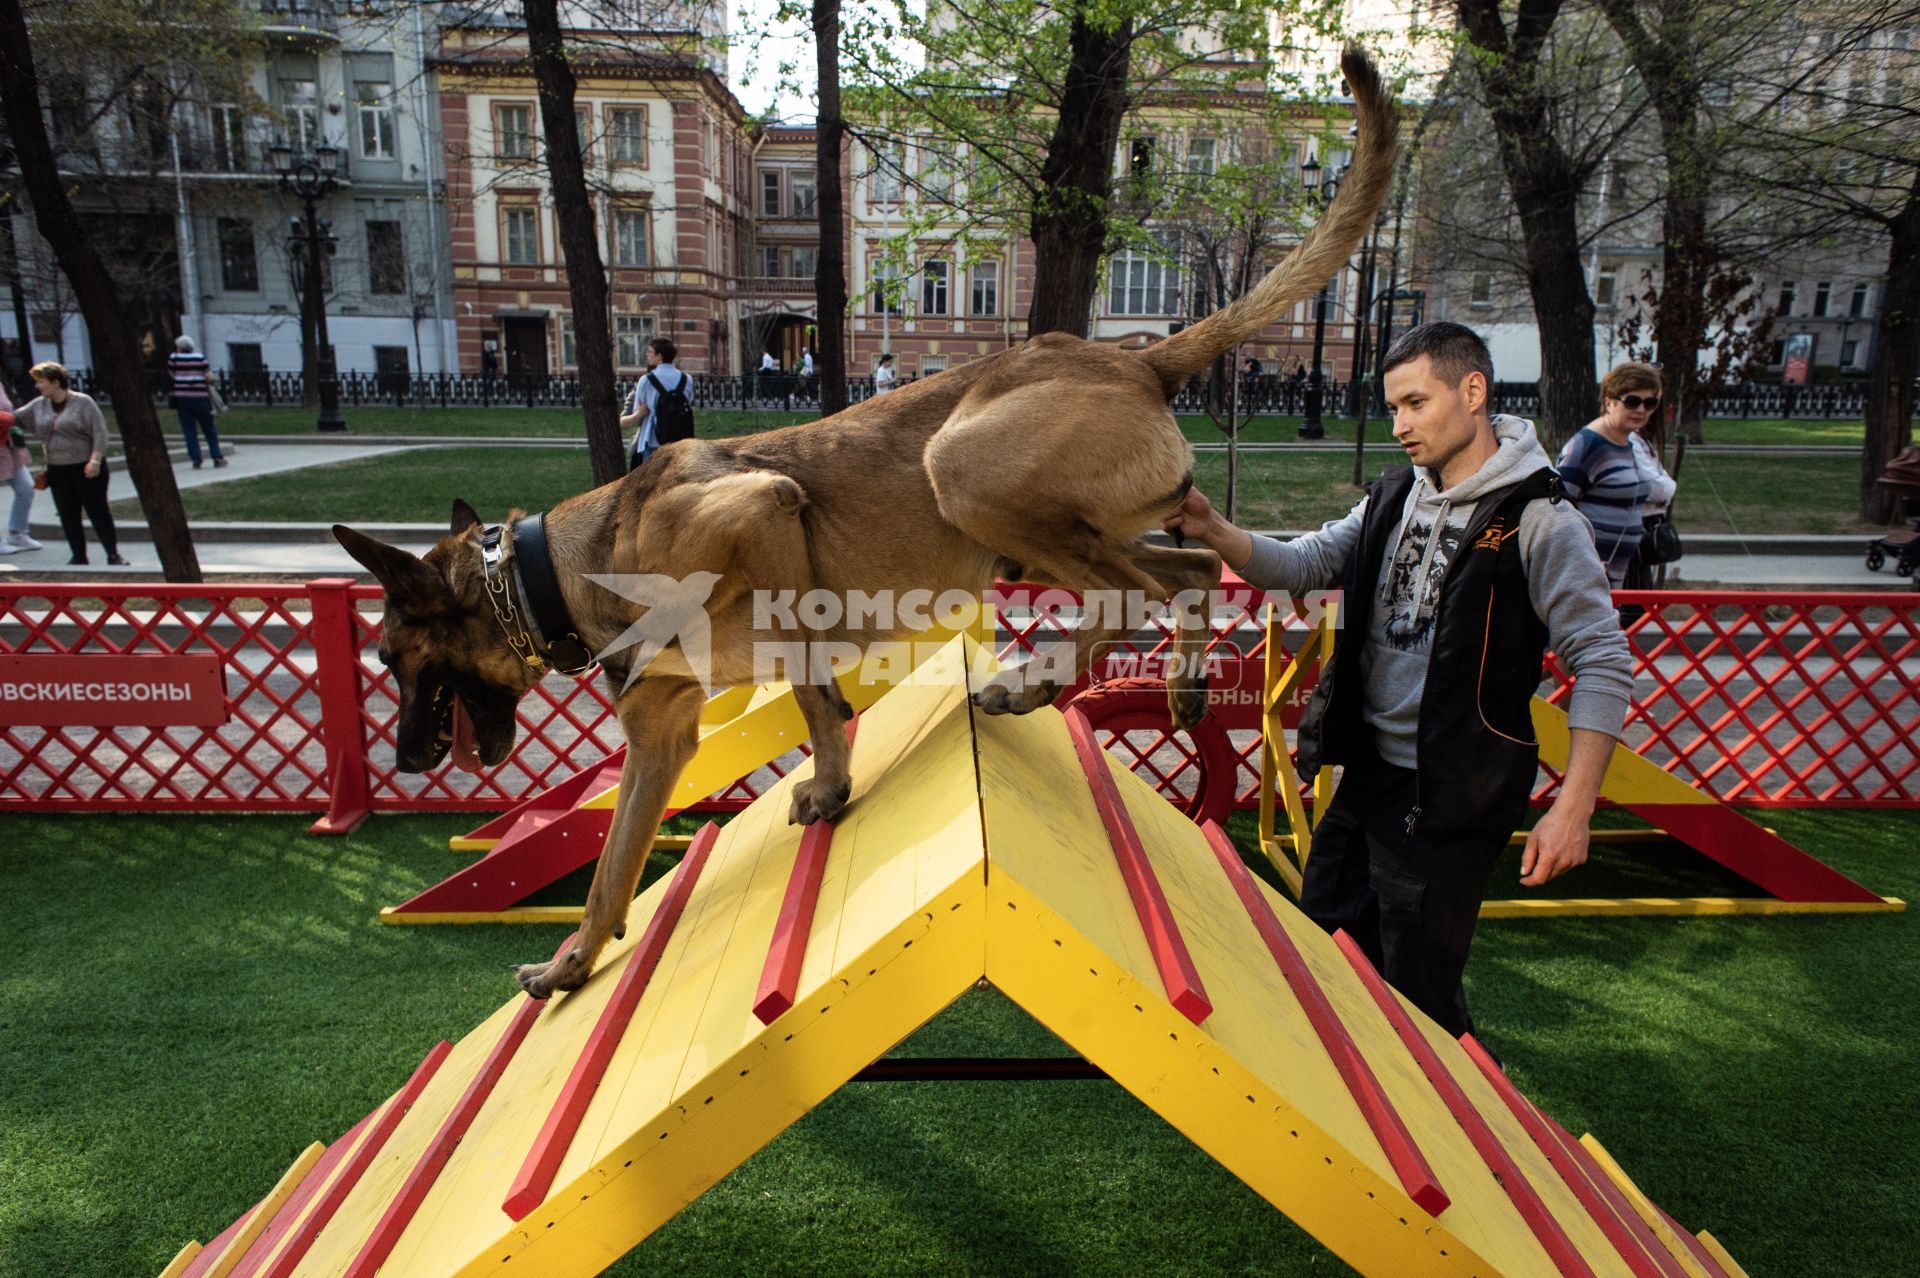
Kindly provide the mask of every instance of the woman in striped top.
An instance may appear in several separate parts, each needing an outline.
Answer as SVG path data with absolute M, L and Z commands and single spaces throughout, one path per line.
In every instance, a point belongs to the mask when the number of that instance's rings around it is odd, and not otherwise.
M 1649 584 L 1637 554 L 1647 516 L 1664 513 L 1677 488 L 1641 435 L 1660 407 L 1663 381 L 1658 370 L 1647 363 L 1631 362 L 1614 367 L 1602 381 L 1603 414 L 1568 440 L 1557 463 L 1566 494 L 1591 524 L 1598 552 L 1614 589 Z
M 167 361 L 172 380 L 172 403 L 177 413 L 193 468 L 200 469 L 203 464 L 199 435 L 203 430 L 215 468 L 227 467 L 228 463 L 223 454 L 214 421 L 209 363 L 204 354 L 198 353 L 193 338 L 183 335 L 175 340 L 176 351 Z

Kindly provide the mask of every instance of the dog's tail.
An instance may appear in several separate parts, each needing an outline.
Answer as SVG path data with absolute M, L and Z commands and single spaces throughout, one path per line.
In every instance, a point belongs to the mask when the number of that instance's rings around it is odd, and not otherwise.
M 1367 232 L 1389 192 L 1395 161 L 1398 121 L 1390 95 L 1374 62 L 1360 47 L 1350 44 L 1341 55 L 1342 70 L 1354 99 L 1359 131 L 1354 161 L 1333 203 L 1301 241 L 1251 292 L 1193 326 L 1140 352 L 1141 357 L 1159 377 L 1169 400 L 1196 374 L 1242 341 L 1251 338 L 1316 289 L 1346 263 Z

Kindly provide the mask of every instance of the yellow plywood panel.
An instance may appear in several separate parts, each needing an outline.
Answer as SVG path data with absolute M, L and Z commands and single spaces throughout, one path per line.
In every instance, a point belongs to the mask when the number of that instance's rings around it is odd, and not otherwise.
M 1590 1134 L 1580 1137 L 1580 1144 L 1591 1154 L 1602 1170 L 1626 1198 L 1628 1203 L 1691 1278 L 1720 1278 L 1696 1257 L 1688 1241 L 1679 1235 L 1664 1215 L 1645 1195 L 1596 1138 Z
M 200 1242 L 192 1241 L 183 1246 L 161 1273 L 159 1278 L 177 1278 L 186 1271 L 197 1258 L 202 1248 Z
M 1746 1271 L 1738 1264 L 1719 1241 L 1709 1232 L 1703 1230 L 1696 1234 L 1698 1240 L 1711 1256 L 1715 1259 L 1731 1278 L 1748 1278 Z
M 472 1230 L 475 1220 L 499 1210 L 534 1138 L 618 978 L 617 973 L 670 888 L 671 876 L 664 876 L 637 899 L 630 911 L 626 938 L 608 945 L 595 978 L 573 994 L 555 996 L 543 1009 L 530 1034 L 509 1061 L 486 1104 L 429 1191 L 382 1273 L 391 1274 L 445 1272 L 436 1262 Z M 514 996 L 476 1034 L 495 1042 L 521 1001 Z M 657 980 L 670 976 L 671 950 L 663 959 Z M 561 933 L 544 949 L 548 955 L 565 935 Z M 533 959 L 541 946 L 530 942 L 527 958 Z
M 678 1101 L 627 1134 L 592 1169 L 568 1183 L 518 1225 L 497 1217 L 493 1242 L 474 1251 L 447 1254 L 436 1272 L 461 1275 L 531 1273 L 557 1278 L 598 1273 L 871 1062 L 965 991 L 978 976 L 985 893 L 978 876 L 966 878 L 894 929 L 836 980 L 770 1027 L 764 1027 Z
M 1616 742 L 1603 780 L 1601 793 L 1616 802 L 1630 804 L 1707 805 L 1718 804 L 1717 796 L 1695 787 L 1644 758 L 1625 745 Z M 1566 768 L 1571 739 L 1567 712 L 1537 696 L 1530 703 L 1542 762 L 1560 772 Z

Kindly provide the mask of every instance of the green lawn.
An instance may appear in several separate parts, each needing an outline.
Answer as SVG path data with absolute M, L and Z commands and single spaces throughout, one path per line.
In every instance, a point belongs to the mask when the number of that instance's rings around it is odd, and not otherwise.
M 436 522 L 446 518 L 454 497 L 464 498 L 486 517 L 500 517 L 510 508 L 543 509 L 590 484 L 583 452 L 548 448 L 453 447 L 396 454 L 188 489 L 182 494 L 190 520 Z M 1683 533 L 1839 533 L 1868 530 L 1854 515 L 1858 466 L 1848 457 L 1695 456 L 1684 465 L 1677 518 Z M 1359 495 L 1350 485 L 1351 457 L 1344 453 L 1245 453 L 1241 460 L 1239 523 L 1254 528 L 1308 529 L 1346 512 Z M 1217 502 L 1224 498 L 1227 458 L 1221 453 L 1201 453 L 1196 460 L 1196 481 Z M 1401 459 L 1400 451 L 1384 444 L 1369 450 L 1365 473 L 1370 479 Z M 118 502 L 115 513 L 138 519 L 137 502 Z
M 560 927 L 383 928 L 375 912 L 442 877 L 455 862 L 444 841 L 472 818 L 394 816 L 338 841 L 305 836 L 305 818 L 12 817 L 0 853 L 9 907 L 0 955 L 0 1278 L 156 1274 L 186 1239 L 211 1237 L 261 1196 L 308 1141 L 334 1138 L 393 1090 L 437 1039 L 460 1037 L 512 994 L 505 964 L 550 952 Z M 1687 1226 L 1711 1228 L 1754 1275 L 1893 1274 L 1920 1272 L 1920 1244 L 1901 1226 L 1920 1188 L 1920 1098 L 1910 1073 L 1920 1054 L 1920 965 L 1911 916 L 1569 920 L 1489 923 L 1468 977 L 1481 1027 L 1525 1091 L 1577 1132 L 1593 1129 L 1647 1190 Z M 857 1084 L 822 1105 L 610 1271 L 616 1274 L 1333 1274 L 1345 1269 L 1115 1084 Z M 1920 898 L 1920 814 L 1779 812 L 1766 815 L 1787 836 L 1883 893 Z M 970 994 L 904 1045 L 907 1052 L 1048 1054 L 1059 1045 L 995 993 Z
M 354 434 L 385 435 L 564 438 L 583 433 L 578 410 L 506 408 L 480 409 L 396 408 L 389 405 L 343 409 L 350 428 Z M 1864 428 L 1860 421 L 1710 419 L 1704 426 L 1708 442 L 1731 444 L 1861 444 Z M 304 435 L 314 433 L 314 411 L 298 408 L 237 406 L 219 420 L 222 434 Z M 817 413 L 753 412 L 698 410 L 699 430 L 706 437 L 732 435 L 817 419 Z M 1240 437 L 1247 442 L 1286 442 L 1298 439 L 1299 418 L 1261 415 L 1246 425 Z M 1207 417 L 1196 415 L 1179 418 L 1186 435 L 1196 442 L 1220 442 L 1224 437 Z M 1328 439 L 1352 441 L 1353 420 L 1329 416 L 1322 421 Z M 1387 425 L 1377 416 L 1369 424 L 1369 442 L 1386 441 Z M 178 431 L 172 412 L 163 411 L 160 418 L 170 433 Z

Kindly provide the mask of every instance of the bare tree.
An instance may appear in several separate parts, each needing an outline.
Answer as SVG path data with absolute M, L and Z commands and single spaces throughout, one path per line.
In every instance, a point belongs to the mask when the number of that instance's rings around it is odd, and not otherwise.
M 538 86 L 546 154 L 559 238 L 567 268 L 590 464 L 596 487 L 618 480 L 626 471 L 619 417 L 619 397 L 615 381 L 607 279 L 595 229 L 593 207 L 586 180 L 582 145 L 574 109 L 576 84 L 558 14 L 558 0 L 523 0 L 531 60 Z
M 839 70 L 841 25 L 839 0 L 813 0 L 811 15 L 818 79 L 818 111 L 816 121 L 816 203 L 821 238 L 814 272 L 819 353 L 819 402 L 823 417 L 845 410 L 849 402 L 846 367 L 846 322 L 848 307 L 844 238 L 845 217 L 842 156 L 846 133 L 842 115 Z

